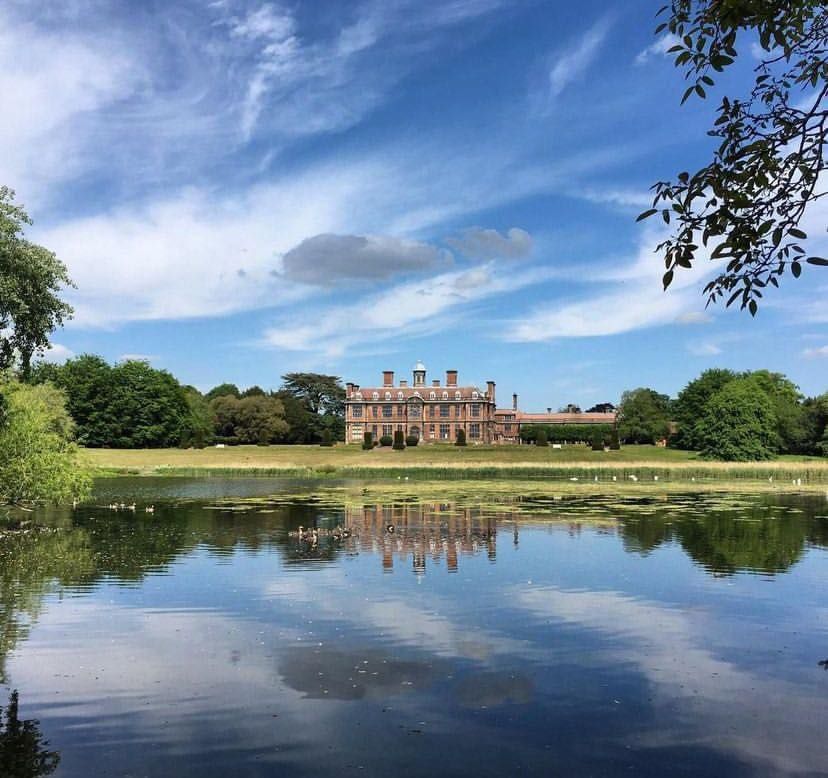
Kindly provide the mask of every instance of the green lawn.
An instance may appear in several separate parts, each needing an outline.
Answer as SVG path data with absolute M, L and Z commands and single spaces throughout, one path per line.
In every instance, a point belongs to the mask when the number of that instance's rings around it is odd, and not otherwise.
M 337 475 L 359 477 L 409 475 L 421 477 L 492 477 L 539 476 L 560 477 L 599 474 L 603 471 L 652 477 L 662 474 L 688 480 L 695 477 L 722 480 L 732 478 L 828 480 L 828 460 L 810 457 L 781 457 L 773 462 L 753 463 L 723 463 L 703 461 L 694 453 L 652 446 L 625 446 L 619 451 L 595 452 L 586 446 L 566 446 L 560 449 L 525 446 L 471 446 L 464 448 L 447 445 L 422 446 L 399 452 L 386 447 L 364 452 L 359 446 L 338 446 L 331 448 L 312 446 L 244 446 L 195 450 L 166 449 L 148 450 L 89 449 L 87 453 L 92 466 L 101 471 L 140 473 L 196 474 L 210 471 Z

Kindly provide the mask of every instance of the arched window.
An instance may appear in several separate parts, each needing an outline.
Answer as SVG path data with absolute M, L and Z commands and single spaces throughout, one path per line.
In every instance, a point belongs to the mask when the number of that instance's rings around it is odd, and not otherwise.
M 391 392 L 385 392 L 385 399 L 387 400 L 391 400 L 392 397 Z
M 372 399 L 377 400 L 379 399 L 379 393 L 375 391 L 372 394 Z
M 433 390 L 429 393 L 429 397 L 431 400 L 435 400 L 436 398 L 436 394 Z
M 461 398 L 461 393 L 460 391 L 456 391 L 455 394 L 455 400 L 460 400 Z
M 397 398 L 401 401 L 404 397 L 404 393 L 401 391 L 400 390 L 397 394 Z
M 477 391 L 473 391 L 472 394 L 472 399 L 477 399 L 479 398 L 479 394 Z
M 442 394 L 442 399 L 448 399 L 448 393 L 444 391 Z

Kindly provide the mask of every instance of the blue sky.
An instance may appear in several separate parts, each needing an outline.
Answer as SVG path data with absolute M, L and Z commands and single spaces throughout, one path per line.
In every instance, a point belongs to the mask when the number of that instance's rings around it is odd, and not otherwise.
M 314 369 L 368 386 L 386 367 L 404 375 L 421 358 L 435 377 L 452 366 L 468 381 L 496 380 L 502 405 L 515 390 L 528 410 L 617 400 L 622 390 L 645 384 L 672 394 L 708 366 L 785 371 L 809 395 L 828 389 L 828 271 L 810 267 L 768 299 L 755 320 L 739 312 L 705 308 L 700 289 L 713 266 L 681 274 L 668 293 L 661 292 L 662 264 L 652 251 L 662 234 L 656 223 L 635 224 L 653 182 L 705 162 L 712 143 L 706 135 L 717 99 L 678 106 L 684 84 L 652 30 L 660 0 L 623 4 L 473 0 L 352 2 L 144 2 L 4 0 L 0 7 L 0 182 L 11 185 L 36 222 L 29 236 L 56 251 L 71 269 L 76 318 L 56 335 L 51 360 L 91 351 L 113 360 L 138 355 L 204 389 L 225 380 L 276 388 L 284 372 Z M 826 206 L 808 215 L 814 253 L 826 254 Z M 744 91 L 752 65 L 750 47 L 720 86 Z

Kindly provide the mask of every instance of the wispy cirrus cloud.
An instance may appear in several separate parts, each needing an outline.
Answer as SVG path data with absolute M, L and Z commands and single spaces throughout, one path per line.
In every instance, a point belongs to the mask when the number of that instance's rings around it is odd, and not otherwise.
M 490 263 L 487 267 L 445 273 L 423 280 L 406 282 L 367 296 L 351 304 L 326 306 L 321 316 L 317 313 L 284 317 L 264 331 L 260 344 L 284 350 L 314 352 L 330 357 L 339 357 L 347 351 L 353 354 L 365 345 L 374 347 L 387 341 L 426 335 L 441 331 L 459 318 L 468 318 L 476 304 L 495 296 L 520 289 L 548 278 L 551 272 L 543 269 L 528 269 L 521 273 L 507 272 Z
M 801 354 L 807 359 L 813 359 L 828 358 L 828 345 L 818 347 L 806 348 Z
M 550 97 L 556 98 L 572 83 L 582 76 L 595 59 L 612 26 L 609 16 L 596 21 L 578 41 L 566 48 L 555 53 L 548 75 L 548 88 Z

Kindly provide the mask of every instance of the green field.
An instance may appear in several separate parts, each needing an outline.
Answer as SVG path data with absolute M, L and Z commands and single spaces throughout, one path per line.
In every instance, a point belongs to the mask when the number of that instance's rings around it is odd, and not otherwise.
M 619 451 L 595 452 L 588 447 L 572 445 L 558 449 L 529 446 L 471 446 L 464 448 L 447 445 L 422 446 L 399 452 L 386 447 L 364 452 L 359 446 L 340 445 L 332 448 L 313 446 L 242 446 L 225 448 L 133 450 L 89 449 L 86 453 L 92 466 L 100 473 L 192 475 L 231 474 L 259 474 L 307 477 L 327 476 L 365 478 L 409 477 L 419 479 L 545 478 L 562 479 L 652 481 L 709 481 L 748 480 L 779 483 L 800 481 L 804 484 L 828 484 L 828 460 L 810 457 L 781 457 L 771 462 L 751 463 L 708 462 L 693 453 L 652 446 L 625 446 Z

